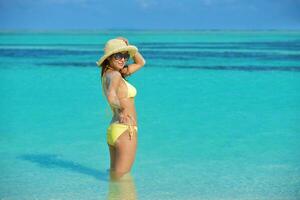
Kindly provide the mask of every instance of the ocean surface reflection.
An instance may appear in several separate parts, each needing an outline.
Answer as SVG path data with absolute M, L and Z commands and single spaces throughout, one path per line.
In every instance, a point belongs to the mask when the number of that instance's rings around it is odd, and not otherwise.
M 109 189 L 108 191 L 107 200 L 137 200 L 137 194 L 134 180 L 131 174 L 127 173 L 119 180 L 113 180 L 111 179 L 109 183 Z

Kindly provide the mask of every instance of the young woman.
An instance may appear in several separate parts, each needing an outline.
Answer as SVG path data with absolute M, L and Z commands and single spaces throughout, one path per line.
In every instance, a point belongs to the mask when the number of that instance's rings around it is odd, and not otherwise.
M 137 92 L 134 86 L 127 82 L 124 78 L 132 74 L 145 65 L 145 61 L 142 55 L 138 51 L 137 47 L 130 45 L 126 38 L 119 37 L 119 38 L 109 40 L 106 44 L 104 50 L 104 54 L 96 64 L 102 68 L 101 74 L 102 86 L 104 93 L 113 113 L 113 116 L 110 125 L 107 130 L 107 141 L 110 153 L 110 174 L 112 179 L 118 179 L 130 171 L 135 158 L 137 143 L 137 118 L 134 101 L 134 98 Z M 133 64 L 126 65 L 126 63 L 131 56 L 135 60 Z

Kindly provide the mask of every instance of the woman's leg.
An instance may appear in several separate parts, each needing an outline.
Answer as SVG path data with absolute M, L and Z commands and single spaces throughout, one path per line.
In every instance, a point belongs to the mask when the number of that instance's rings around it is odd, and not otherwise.
M 114 170 L 115 168 L 115 159 L 116 155 L 115 157 L 116 152 L 114 147 L 108 144 L 110 153 L 110 171 Z
M 137 198 L 137 194 L 134 181 L 130 174 L 127 174 L 125 179 L 123 179 L 123 178 L 117 181 L 113 180 L 110 180 L 109 185 L 109 189 L 108 193 L 107 200 L 136 200 Z
M 112 178 L 116 179 L 120 178 L 125 174 L 130 171 L 135 159 L 136 150 L 137 146 L 137 133 L 135 130 L 134 133 L 130 138 L 129 130 L 126 130 L 125 132 L 121 134 L 115 143 L 114 148 L 115 146 L 115 152 L 114 169 L 114 173 L 112 174 Z

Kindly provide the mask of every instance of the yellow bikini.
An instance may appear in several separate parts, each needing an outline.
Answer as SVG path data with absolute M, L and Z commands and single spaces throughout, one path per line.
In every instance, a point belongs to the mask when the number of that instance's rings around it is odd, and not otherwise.
M 132 98 L 135 97 L 137 92 L 135 87 L 129 83 L 124 79 L 123 79 L 126 85 L 127 85 L 128 93 L 127 91 L 127 96 L 128 98 Z
M 131 139 L 135 129 L 135 132 L 137 132 L 137 126 L 118 123 L 113 123 L 108 127 L 107 132 L 107 143 L 112 146 L 114 146 L 116 141 L 120 135 L 129 129 L 130 139 Z M 125 83 L 127 86 L 127 98 L 131 98 L 135 97 L 137 92 L 135 87 L 129 83 L 124 79 L 123 79 Z
M 117 140 L 122 134 L 123 133 L 129 129 L 129 134 L 131 140 L 133 133 L 134 135 L 134 131 L 137 132 L 137 126 L 123 124 L 117 123 L 113 123 L 108 127 L 107 132 L 107 143 L 112 146 L 114 146 Z

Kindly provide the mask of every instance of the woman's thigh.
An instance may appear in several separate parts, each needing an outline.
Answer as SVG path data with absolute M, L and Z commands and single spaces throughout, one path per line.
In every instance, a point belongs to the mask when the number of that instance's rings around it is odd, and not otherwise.
M 111 170 L 114 170 L 115 168 L 115 158 L 116 152 L 115 147 L 108 144 L 110 155 L 110 166 Z
M 126 173 L 126 172 L 130 171 L 130 170 L 135 159 L 136 150 L 137 146 L 137 133 L 135 132 L 130 139 L 129 130 L 128 130 L 126 131 L 120 135 L 115 144 L 115 166 L 115 171 L 120 172 Z

